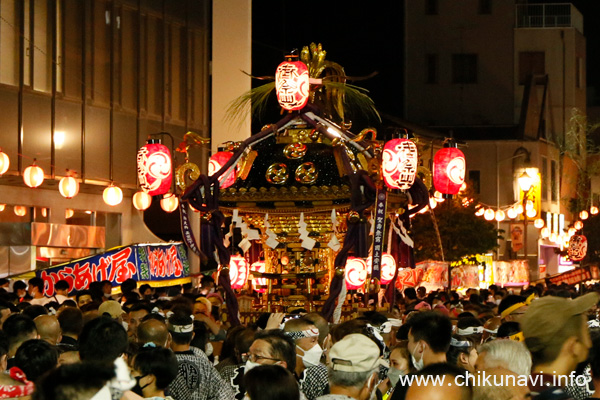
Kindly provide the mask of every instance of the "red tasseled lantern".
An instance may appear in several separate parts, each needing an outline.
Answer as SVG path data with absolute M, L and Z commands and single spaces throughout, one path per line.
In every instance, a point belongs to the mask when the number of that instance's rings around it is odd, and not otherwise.
M 584 259 L 587 253 L 587 249 L 588 245 L 586 236 L 581 235 L 574 235 L 570 238 L 568 252 L 569 258 L 573 261 L 580 261 Z
M 233 155 L 233 153 L 229 151 L 219 151 L 210 157 L 208 167 L 208 175 L 210 176 L 214 174 L 222 168 L 229 160 Z M 235 171 L 233 171 L 233 165 L 229 170 L 224 173 L 219 177 L 220 187 L 222 188 L 226 188 L 230 186 L 235 182 L 236 176 Z M 224 182 L 225 176 L 229 174 L 226 180 Z
M 348 290 L 358 289 L 358 288 L 362 287 L 365 282 L 367 277 L 367 273 L 368 269 L 366 261 L 360 258 L 354 257 L 348 257 L 345 268 L 345 275 L 346 285 Z
M 282 108 L 289 111 L 302 109 L 307 104 L 309 96 L 309 74 L 307 66 L 302 61 L 285 61 L 277 67 L 275 78 L 275 84 L 278 101 Z
M 172 178 L 172 164 L 170 151 L 167 147 L 154 140 L 149 140 L 147 144 L 141 147 L 137 154 L 137 163 L 138 179 L 142 190 L 151 196 L 162 195 L 168 192 L 171 186 Z
M 446 147 L 439 150 L 434 156 L 433 169 L 433 178 L 435 189 L 441 193 L 446 194 L 453 195 L 458 193 L 464 181 L 466 168 L 466 163 L 464 155 L 462 151 L 455 147 Z
M 246 282 L 248 278 L 249 272 L 249 264 L 245 258 L 241 256 L 237 255 L 235 256 L 231 256 L 230 260 L 229 269 L 229 273 L 231 285 L 232 289 L 238 289 L 243 287 Z
M 385 144 L 382 155 L 382 172 L 385 183 L 389 188 L 407 190 L 413 185 L 418 167 L 418 153 L 416 145 L 409 139 L 402 138 L 390 140 Z

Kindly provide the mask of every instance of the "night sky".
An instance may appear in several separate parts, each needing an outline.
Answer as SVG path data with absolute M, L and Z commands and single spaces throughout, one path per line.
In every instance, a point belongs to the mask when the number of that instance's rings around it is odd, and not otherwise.
M 403 0 L 371 1 L 367 7 L 361 2 L 332 0 L 328 1 L 316 1 L 261 0 L 253 2 L 253 74 L 258 76 L 265 75 L 274 75 L 275 68 L 289 51 L 319 41 L 327 52 L 327 59 L 340 63 L 348 76 L 365 76 L 377 71 L 376 77 L 354 83 L 370 90 L 370 95 L 380 112 L 402 117 L 403 103 L 403 35 L 404 31 Z M 584 31 L 587 41 L 587 84 L 596 88 L 596 105 L 600 97 L 600 59 L 599 55 L 600 25 L 597 20 L 600 15 L 600 0 L 575 0 L 571 2 L 584 14 Z M 256 124 L 272 122 L 278 115 L 272 114 Z M 558 3 L 563 1 L 529 1 L 529 3 Z M 363 4 L 357 8 L 354 4 Z

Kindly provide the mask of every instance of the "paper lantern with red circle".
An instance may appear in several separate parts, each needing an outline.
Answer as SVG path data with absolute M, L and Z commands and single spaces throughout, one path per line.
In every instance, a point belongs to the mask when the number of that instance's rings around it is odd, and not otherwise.
M 391 255 L 387 253 L 383 253 L 380 268 L 380 284 L 387 284 L 393 279 L 396 269 L 396 263 L 395 259 Z M 367 259 L 368 272 L 372 275 L 372 256 Z
M 233 153 L 229 151 L 219 151 L 210 157 L 208 167 L 208 175 L 211 176 L 221 169 L 229 160 L 233 155 Z M 233 165 L 225 172 L 218 179 L 220 183 L 220 188 L 226 188 L 230 186 L 235 182 L 236 177 Z M 224 180 L 227 174 L 229 174 L 226 180 Z
M 588 244 L 586 236 L 580 235 L 572 235 L 569 242 L 568 254 L 570 259 L 574 261 L 580 261 L 584 259 L 587 253 Z
M 446 147 L 439 150 L 434 156 L 433 169 L 434 169 L 433 176 L 434 185 L 436 190 L 444 194 L 454 195 L 458 193 L 461 187 L 464 182 L 466 167 L 465 157 L 462 151 L 455 147 Z
M 418 166 L 418 153 L 416 145 L 409 139 L 402 138 L 390 140 L 385 144 L 382 155 L 382 173 L 385 183 L 389 188 L 405 190 L 409 189 L 413 184 L 415 179 Z
M 256 278 L 256 276 L 253 280 L 253 290 L 259 293 L 263 293 L 267 290 L 264 288 L 257 288 L 257 286 L 263 286 L 263 287 L 267 285 L 267 279 L 265 278 Z M 262 261 L 257 261 L 253 263 L 250 267 L 250 270 L 253 271 L 264 273 L 266 272 L 266 267 L 265 262 L 261 260 Z
M 229 271 L 229 275 L 232 289 L 238 289 L 244 286 L 248 278 L 249 272 L 249 264 L 245 258 L 239 255 L 235 255 L 230 257 Z
M 137 154 L 137 165 L 138 179 L 141 189 L 152 196 L 158 195 L 162 195 L 168 192 L 171 186 L 172 178 L 172 168 L 171 155 L 169 149 L 156 140 L 148 140 L 148 143 L 140 148 Z
M 345 268 L 345 277 L 347 289 L 351 290 L 361 288 L 366 281 L 368 269 L 367 262 L 361 258 L 353 257 L 348 257 Z
M 291 111 L 302 109 L 307 104 L 309 97 L 310 80 L 308 68 L 303 62 L 286 60 L 277 67 L 275 78 L 275 85 L 278 102 L 283 109 Z

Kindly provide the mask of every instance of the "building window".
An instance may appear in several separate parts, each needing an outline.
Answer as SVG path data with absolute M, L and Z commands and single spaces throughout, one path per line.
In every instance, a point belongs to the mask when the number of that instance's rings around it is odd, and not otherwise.
M 548 198 L 548 175 L 547 158 L 543 156 L 542 155 L 541 160 L 541 198 L 543 200 L 547 200 Z
M 479 0 L 478 9 L 478 13 L 481 14 L 492 14 L 492 1 L 490 0 Z
M 531 76 L 545 75 L 545 52 L 519 52 L 519 84 L 524 85 Z
M 426 79 L 425 83 L 432 84 L 438 83 L 438 77 L 437 79 L 438 71 L 438 58 L 437 54 L 426 54 Z
M 480 194 L 480 171 L 478 170 L 470 170 L 468 173 L 468 179 L 473 190 L 476 194 Z
M 0 14 L 3 20 L 0 26 L 0 83 L 16 86 L 19 84 L 19 45 L 20 39 L 18 29 L 14 28 L 19 26 L 20 22 L 20 5 L 14 0 L 9 0 L 0 2 Z
M 477 70 L 478 58 L 477 54 L 452 54 L 452 82 L 456 84 L 472 84 L 477 83 Z
M 438 0 L 426 0 L 425 5 L 425 14 L 428 15 L 438 15 L 439 12 L 438 7 Z
M 558 179 L 557 181 L 558 173 L 557 168 L 558 166 L 556 161 L 555 160 L 551 160 L 551 171 L 550 169 L 551 177 L 551 201 L 554 202 L 558 201 Z

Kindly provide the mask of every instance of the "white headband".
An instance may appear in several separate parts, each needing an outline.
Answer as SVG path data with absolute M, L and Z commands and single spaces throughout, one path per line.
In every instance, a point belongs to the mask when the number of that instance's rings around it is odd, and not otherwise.
M 284 332 L 287 336 L 294 340 L 305 338 L 318 337 L 319 335 L 319 330 L 316 328 L 311 328 L 311 329 L 300 331 Z
M 481 325 L 477 327 L 468 327 L 464 329 L 458 329 L 457 332 L 458 335 L 463 336 L 475 334 L 483 333 L 484 329 Z
M 454 347 L 469 347 L 471 346 L 471 342 L 467 341 L 459 341 L 453 337 L 452 336 L 450 345 Z
M 392 327 L 399 327 L 402 325 L 402 321 L 397 319 L 394 319 L 390 318 L 389 320 L 384 323 L 380 326 L 379 331 L 382 333 L 390 333 L 392 329 Z

